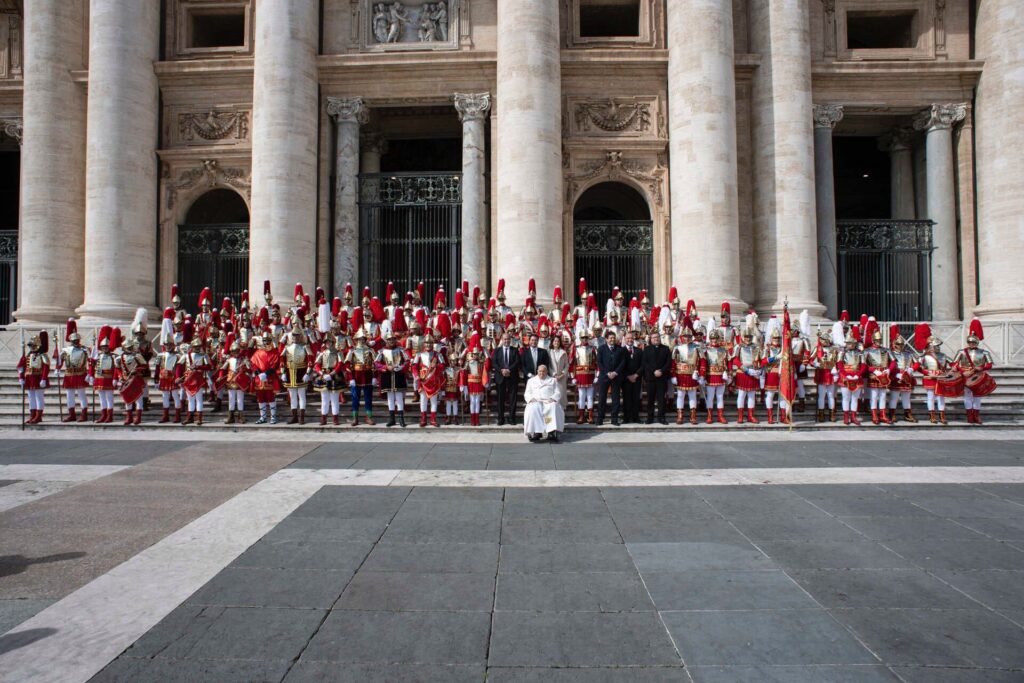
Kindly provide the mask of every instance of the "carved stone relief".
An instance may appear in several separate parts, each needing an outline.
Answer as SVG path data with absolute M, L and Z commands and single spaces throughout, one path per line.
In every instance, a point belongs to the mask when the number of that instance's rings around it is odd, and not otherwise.
M 359 16 L 355 25 L 363 27 L 361 43 L 364 49 L 449 49 L 458 47 L 460 37 L 459 14 L 459 0 L 364 0 L 362 4 L 353 4 L 353 18 Z
M 599 178 L 612 181 L 628 178 L 643 186 L 656 207 L 661 208 L 664 203 L 663 185 L 667 168 L 662 154 L 644 154 L 645 160 L 628 159 L 622 151 L 614 150 L 607 150 L 602 158 L 582 158 L 574 163 L 571 161 L 565 177 L 566 205 L 571 207 L 580 188 L 592 180 Z
M 178 115 L 179 133 L 182 140 L 189 142 L 199 139 L 205 141 L 212 141 L 228 139 L 241 140 L 246 139 L 248 135 L 249 115 L 247 111 L 221 111 L 212 110 L 202 113 L 184 113 Z
M 18 13 L 11 11 L 4 11 L 4 8 L 0 7 L 0 79 L 10 78 L 14 79 L 21 78 L 23 73 L 22 62 L 22 22 L 21 17 Z
M 23 131 L 21 118 L 8 118 L 4 119 L 0 119 L 0 136 L 5 136 L 14 140 L 20 145 L 22 141 L 22 133 Z
M 173 210 L 179 194 L 196 190 L 224 186 L 237 189 L 248 199 L 251 193 L 251 172 L 247 169 L 231 167 L 222 167 L 218 159 L 204 159 L 196 166 L 173 172 L 170 164 L 164 163 L 162 173 L 167 195 L 166 206 L 168 210 Z
M 666 138 L 665 124 L 660 101 L 656 96 L 641 97 L 591 98 L 569 97 L 567 101 L 565 127 L 567 136 L 574 137 Z

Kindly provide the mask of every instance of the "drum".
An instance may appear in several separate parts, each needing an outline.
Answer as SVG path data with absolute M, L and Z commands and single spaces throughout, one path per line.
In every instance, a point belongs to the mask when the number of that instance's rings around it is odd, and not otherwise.
M 131 379 L 123 383 L 120 389 L 120 393 L 122 398 L 126 404 L 133 404 L 139 400 L 143 395 L 146 386 L 145 379 L 140 375 L 134 375 Z
M 962 396 L 965 384 L 963 376 L 953 370 L 940 376 L 936 377 L 936 384 L 935 393 L 939 396 L 947 398 L 956 398 Z
M 861 382 L 859 377 L 855 379 L 845 379 L 844 384 L 847 389 L 851 391 L 855 391 L 861 388 Z
M 878 388 L 888 388 L 891 383 L 891 378 L 890 373 L 886 372 L 880 376 L 876 376 L 872 375 L 870 377 L 871 383 Z
M 984 397 L 994 392 L 997 386 L 995 381 L 990 374 L 984 371 L 980 371 L 966 378 L 965 383 L 965 387 L 970 390 L 975 397 Z

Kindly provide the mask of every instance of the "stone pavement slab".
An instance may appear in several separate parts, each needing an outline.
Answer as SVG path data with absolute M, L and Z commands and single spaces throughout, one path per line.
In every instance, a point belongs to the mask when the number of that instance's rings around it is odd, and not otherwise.
M 789 576 L 778 570 L 745 571 L 741 570 L 706 570 L 681 572 L 643 572 L 643 580 L 658 609 L 662 611 L 703 610 L 803 609 L 817 607 L 815 601 Z
M 336 607 L 348 610 L 490 612 L 494 603 L 494 574 L 470 573 L 382 572 L 360 571 L 347 586 Z

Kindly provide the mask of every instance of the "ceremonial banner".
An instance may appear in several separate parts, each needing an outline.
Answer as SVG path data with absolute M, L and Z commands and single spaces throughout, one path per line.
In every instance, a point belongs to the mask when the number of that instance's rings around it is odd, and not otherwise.
M 790 405 L 789 410 L 792 411 L 792 405 L 795 399 L 795 371 L 792 360 L 792 337 L 788 307 L 788 303 L 784 304 L 782 339 L 782 350 L 780 366 L 780 396 Z

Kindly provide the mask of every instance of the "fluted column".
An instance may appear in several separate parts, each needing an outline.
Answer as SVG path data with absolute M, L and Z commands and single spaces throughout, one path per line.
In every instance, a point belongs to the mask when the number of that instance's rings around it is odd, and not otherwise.
M 538 292 L 551 292 L 554 285 L 563 285 L 562 246 L 561 84 L 559 40 L 559 3 L 548 0 L 517 0 L 498 2 L 497 60 L 498 110 L 496 138 L 497 156 L 497 224 L 495 249 L 499 255 L 500 271 L 492 274 L 492 279 L 506 277 L 508 301 L 517 302 L 525 299 L 529 275 L 535 276 Z
M 158 140 L 159 87 L 152 63 L 159 57 L 160 0 L 91 0 L 89 22 L 89 77 L 87 103 L 86 185 L 84 300 L 77 313 L 91 320 L 128 320 L 138 306 L 156 305 L 157 162 L 155 151 Z
M 956 199 L 952 134 L 952 126 L 966 117 L 966 103 L 953 104 L 936 104 L 923 112 L 914 120 L 915 129 L 926 131 L 927 185 L 927 212 L 925 217 L 933 221 L 933 243 L 931 281 L 933 319 L 943 321 L 960 319 L 959 294 L 959 261 L 957 251 Z
M 838 315 L 838 284 L 836 242 L 836 221 L 832 134 L 835 125 L 843 119 L 843 105 L 826 104 L 813 106 L 815 169 L 815 194 L 818 248 L 817 252 L 818 280 L 818 298 L 825 307 L 825 315 L 834 320 Z
M 71 71 L 83 68 L 84 27 L 83 6 L 78 2 L 29 2 L 25 7 L 23 130 L 21 140 L 21 156 L 19 252 L 19 304 L 15 315 L 19 322 L 56 322 L 67 318 L 83 300 L 84 266 L 85 195 L 84 181 L 86 126 L 86 97 L 84 87 L 72 81 Z
M 333 292 L 340 295 L 346 283 L 359 281 L 359 231 L 358 180 L 360 160 L 360 126 L 366 122 L 368 114 L 361 97 L 328 98 L 328 112 L 336 123 L 334 234 L 334 263 Z
M 750 0 L 751 51 L 761 55 L 761 62 L 753 77 L 752 101 L 754 169 L 754 231 L 757 244 L 756 265 L 759 308 L 778 312 L 787 296 L 792 310 L 807 309 L 812 316 L 821 316 L 826 309 L 818 300 L 817 233 L 815 222 L 814 158 L 812 121 L 808 114 L 812 109 L 808 0 Z
M 670 0 L 667 7 L 668 95 L 670 155 L 672 281 L 702 309 L 717 309 L 726 299 L 740 309 L 740 264 L 734 42 L 731 0 Z M 702 267 L 693 267 L 698 260 Z
M 1024 319 L 1024 272 L 1019 257 L 1024 253 L 1024 194 L 1021 190 L 1021 180 L 1024 176 L 1024 74 L 1024 10 L 1020 3 L 1011 1 L 991 2 L 978 2 L 976 28 L 976 57 L 985 64 L 976 92 L 974 118 L 977 162 L 977 239 L 980 306 L 976 312 L 981 315 L 1004 318 Z
M 889 152 L 891 164 L 891 217 L 896 219 L 907 220 L 916 218 L 914 181 L 913 148 L 912 142 L 913 130 L 905 127 L 900 127 L 883 136 L 880 141 L 881 150 Z
M 455 94 L 454 104 L 463 126 L 462 163 L 462 195 L 461 218 L 462 244 L 461 278 L 486 290 L 488 257 L 487 242 L 488 225 L 485 199 L 486 195 L 485 180 L 485 120 L 491 105 L 490 93 L 473 94 Z
M 295 282 L 303 282 L 309 289 L 315 276 L 317 181 L 318 81 L 316 63 L 319 29 L 318 3 L 283 0 L 261 0 L 256 3 L 252 143 L 252 192 L 250 228 L 250 291 L 262 291 L 262 280 L 270 279 L 275 292 L 290 292 Z

